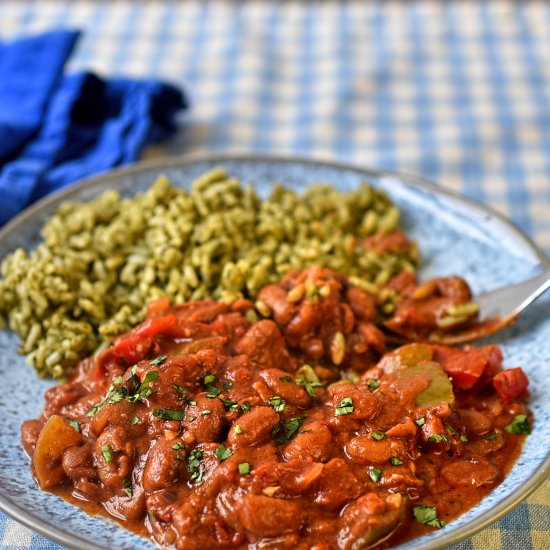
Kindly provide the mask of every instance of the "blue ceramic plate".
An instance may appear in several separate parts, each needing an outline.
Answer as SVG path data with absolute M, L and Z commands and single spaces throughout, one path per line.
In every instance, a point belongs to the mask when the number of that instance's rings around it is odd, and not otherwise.
M 362 180 L 385 189 L 403 213 L 403 222 L 406 232 L 419 243 L 423 259 L 422 276 L 457 274 L 463 275 L 477 292 L 521 281 L 535 275 L 548 261 L 536 247 L 510 223 L 486 207 L 447 192 L 418 178 L 311 160 L 250 156 L 213 156 L 198 158 L 174 158 L 144 163 L 86 181 L 38 203 L 7 225 L 0 234 L 0 258 L 20 246 L 30 249 L 38 243 L 40 227 L 63 200 L 88 200 L 108 189 L 116 188 L 124 195 L 131 195 L 146 189 L 160 172 L 166 174 L 175 185 L 186 186 L 198 175 L 215 166 L 224 166 L 228 172 L 245 182 L 253 182 L 261 194 L 267 194 L 275 181 L 300 190 L 314 182 L 332 182 L 343 190 L 351 189 Z M 28 460 L 22 450 L 19 437 L 21 421 L 39 416 L 43 405 L 43 393 L 52 383 L 39 380 L 17 352 L 17 336 L 0 330 L 0 378 L 3 382 L 0 394 L 0 413 L 2 420 L 0 435 L 0 509 L 24 524 L 67 546 L 80 549 L 116 548 L 133 549 L 155 548 L 153 544 L 100 517 L 91 517 L 57 497 L 40 491 L 30 475 Z M 542 297 L 516 325 L 490 339 L 502 346 L 507 367 L 523 366 L 531 381 L 531 405 L 535 420 L 533 433 L 526 441 L 521 457 L 503 483 L 478 505 L 443 529 L 406 544 L 402 548 L 441 548 L 458 541 L 489 525 L 519 503 L 550 474 L 550 388 L 547 383 L 550 365 L 550 299 Z

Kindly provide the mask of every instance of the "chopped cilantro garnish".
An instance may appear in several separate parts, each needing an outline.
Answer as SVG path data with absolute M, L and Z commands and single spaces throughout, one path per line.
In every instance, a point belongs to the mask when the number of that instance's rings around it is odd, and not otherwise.
M 456 434 L 457 432 L 457 431 L 452 425 L 448 424 L 445 425 L 447 431 L 452 434 Z
M 286 403 L 287 402 L 280 397 L 278 396 L 274 396 L 268 399 L 268 401 L 275 411 L 279 413 L 284 411 Z
M 347 415 L 348 414 L 352 413 L 354 410 L 353 402 L 351 397 L 344 397 L 338 406 L 335 411 L 335 416 Z
M 111 463 L 112 461 L 112 450 L 110 446 L 111 445 L 105 444 L 101 447 L 101 452 L 104 459 L 107 464 Z
M 243 463 L 239 463 L 237 467 L 238 467 L 238 470 L 241 475 L 246 475 L 250 473 L 251 469 L 251 467 L 249 463 L 245 462 Z
M 151 362 L 150 364 L 153 366 L 158 366 L 165 362 L 168 357 L 165 355 L 161 356 L 159 356 L 152 361 Z
M 160 419 L 165 420 L 170 420 L 179 421 L 183 420 L 185 415 L 184 411 L 167 409 L 160 409 L 156 408 L 152 410 L 154 415 L 155 416 Z
M 181 396 L 177 399 L 180 401 L 184 401 L 187 399 L 188 393 L 186 389 L 179 385 L 174 383 L 172 385 L 175 389 L 180 395 Z
M 374 378 L 368 378 L 366 381 L 366 386 L 373 391 L 374 391 L 379 388 L 380 384 L 380 382 L 378 379 Z
M 285 420 L 282 420 L 273 428 L 272 433 L 275 437 L 276 443 L 280 444 L 284 443 L 289 442 L 299 429 L 301 426 L 305 418 L 302 414 L 298 416 Z
M 497 433 L 493 433 L 491 434 L 490 434 L 484 438 L 484 441 L 490 441 L 495 439 L 498 438 L 498 434 Z
M 215 387 L 213 384 L 217 379 L 215 375 L 209 374 L 205 375 L 203 380 L 205 387 L 207 391 L 207 397 L 212 399 L 216 397 L 221 394 L 221 389 Z
M 445 442 L 448 446 L 450 443 L 448 437 L 444 434 L 432 434 L 427 440 L 431 443 L 440 443 Z
M 292 382 L 292 377 L 288 375 L 284 375 L 286 376 L 282 376 L 279 378 L 281 382 Z
M 180 450 L 185 449 L 185 445 L 181 442 L 177 442 L 170 447 L 175 450 Z
M 386 436 L 384 433 L 378 432 L 371 432 L 371 438 L 377 441 L 379 441 L 383 440 Z
M 323 387 L 322 383 L 313 381 L 309 381 L 303 378 L 296 378 L 295 383 L 298 385 L 302 386 L 310 397 L 314 398 L 318 397 L 314 389 L 318 387 Z
M 68 422 L 75 431 L 80 433 L 80 426 L 83 422 L 72 418 L 70 417 L 66 417 L 66 418 Z
M 225 381 L 227 382 L 224 382 L 223 387 L 224 391 L 227 391 L 233 387 L 233 382 L 229 381 Z
M 132 484 L 130 480 L 126 478 L 122 480 L 123 485 L 123 489 L 126 494 L 128 498 L 132 498 L 133 494 Z
M 243 412 L 247 412 L 251 410 L 251 405 L 249 401 L 244 401 L 240 406 Z
M 437 516 L 437 511 L 435 507 L 426 506 L 420 505 L 422 506 L 413 506 L 413 514 L 414 518 L 417 522 L 437 528 L 441 528 L 445 526 L 446 522 L 440 520 Z
M 415 424 L 420 427 L 424 425 L 425 423 L 425 418 L 423 417 L 419 417 L 421 418 L 416 419 Z
M 115 393 L 116 389 L 122 382 L 122 377 L 120 376 L 115 377 L 107 390 L 107 391 L 104 397 L 95 405 L 92 408 L 87 414 L 87 417 L 92 417 L 96 415 L 98 411 L 102 408 L 113 395 Z
M 237 436 L 238 435 L 242 433 L 242 429 L 240 425 L 236 424 L 238 425 L 235 425 L 234 432 Z
M 209 415 L 213 412 L 209 409 L 205 409 L 201 411 L 200 415 L 204 416 L 207 415 Z
M 227 409 L 235 413 L 238 409 L 238 403 L 235 401 L 221 397 L 219 398 Z
M 187 463 L 187 470 L 191 473 L 190 480 L 192 482 L 195 484 L 199 484 L 202 482 L 204 473 L 204 467 L 201 463 L 204 453 L 204 451 L 199 449 L 195 449 L 190 452 Z
M 505 427 L 506 431 L 510 433 L 522 435 L 529 435 L 531 432 L 531 430 L 527 416 L 524 414 L 519 414 L 515 416 L 512 422 Z
M 196 406 L 197 404 L 196 400 L 192 400 L 187 403 L 192 406 Z
M 205 386 L 211 385 L 212 384 L 216 381 L 216 377 L 215 376 L 211 374 L 207 374 L 206 376 L 205 374 L 203 381 Z
M 373 482 L 378 482 L 380 479 L 382 475 L 382 469 L 372 468 L 369 473 L 369 475 Z
M 214 450 L 214 454 L 220 461 L 224 461 L 234 454 L 230 448 L 226 448 L 224 445 L 220 445 Z
M 136 402 L 148 397 L 153 394 L 153 390 L 150 387 L 150 383 L 158 379 L 159 377 L 159 372 L 155 370 L 147 372 L 142 382 L 141 383 L 137 382 L 137 386 L 136 390 L 134 394 L 130 394 L 126 396 L 127 400 L 131 402 Z
M 390 458 L 390 462 L 393 466 L 397 466 L 403 464 L 403 460 L 402 462 L 397 456 L 391 456 Z
M 461 434 L 460 437 L 460 441 L 466 443 L 468 442 L 468 438 L 466 434 Z
M 132 421 L 130 421 L 132 425 L 134 425 L 138 424 L 140 420 L 139 419 L 137 416 L 135 416 L 130 420 Z

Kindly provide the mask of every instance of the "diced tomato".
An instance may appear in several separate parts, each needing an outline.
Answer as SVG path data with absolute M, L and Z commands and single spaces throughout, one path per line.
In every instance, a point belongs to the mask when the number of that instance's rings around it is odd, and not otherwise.
M 453 354 L 442 358 L 441 365 L 448 375 L 452 378 L 452 382 L 454 386 L 460 389 L 471 389 L 481 377 L 490 361 L 492 353 L 491 346 L 478 348 L 473 348 L 463 353 Z
M 501 371 L 493 377 L 493 384 L 502 401 L 505 403 L 520 397 L 526 390 L 528 386 L 528 378 L 520 367 L 518 367 Z
M 494 345 L 489 345 L 478 348 L 484 350 L 488 353 L 488 363 L 485 369 L 484 376 L 488 380 L 496 374 L 502 370 L 503 355 L 501 349 Z

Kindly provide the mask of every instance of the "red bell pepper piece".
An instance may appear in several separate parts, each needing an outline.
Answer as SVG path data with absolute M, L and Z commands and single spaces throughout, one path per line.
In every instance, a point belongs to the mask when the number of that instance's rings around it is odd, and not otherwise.
M 184 336 L 182 329 L 178 320 L 174 314 L 170 314 L 162 316 L 151 318 L 139 325 L 132 331 L 136 336 L 143 337 L 150 337 L 162 334 L 171 337 L 180 337 Z
M 505 370 L 497 374 L 493 378 L 493 385 L 502 401 L 506 403 L 520 397 L 527 389 L 529 382 L 527 377 L 521 368 L 514 368 Z

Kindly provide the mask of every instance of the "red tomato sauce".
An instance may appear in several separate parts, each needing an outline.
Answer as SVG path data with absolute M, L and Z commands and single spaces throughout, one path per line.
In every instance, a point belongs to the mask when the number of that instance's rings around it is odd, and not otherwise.
M 519 454 L 531 420 L 523 400 L 528 381 L 520 368 L 502 370 L 503 355 L 496 346 L 453 348 L 423 343 L 410 344 L 388 352 L 377 309 L 377 298 L 333 271 L 314 268 L 285 276 L 281 284 L 262 288 L 257 306 L 265 318 L 253 319 L 254 304 L 242 299 L 230 305 L 209 301 L 191 302 L 171 307 L 165 300 L 151 305 L 147 321 L 119 338 L 100 356 L 82 361 L 71 381 L 48 390 L 43 415 L 22 425 L 22 441 L 32 460 L 33 472 L 42 489 L 56 492 L 89 512 L 111 515 L 132 530 L 149 535 L 159 544 L 180 549 L 231 548 L 353 549 L 388 546 L 444 526 L 447 522 L 467 510 L 501 482 Z M 414 295 L 410 280 L 407 287 L 413 299 L 435 300 L 432 310 L 425 300 L 418 313 L 410 313 L 411 301 L 397 310 L 407 331 L 421 331 L 435 320 L 445 299 L 469 299 L 469 290 L 456 278 L 441 280 Z M 394 316 L 393 328 L 399 330 L 399 319 Z

